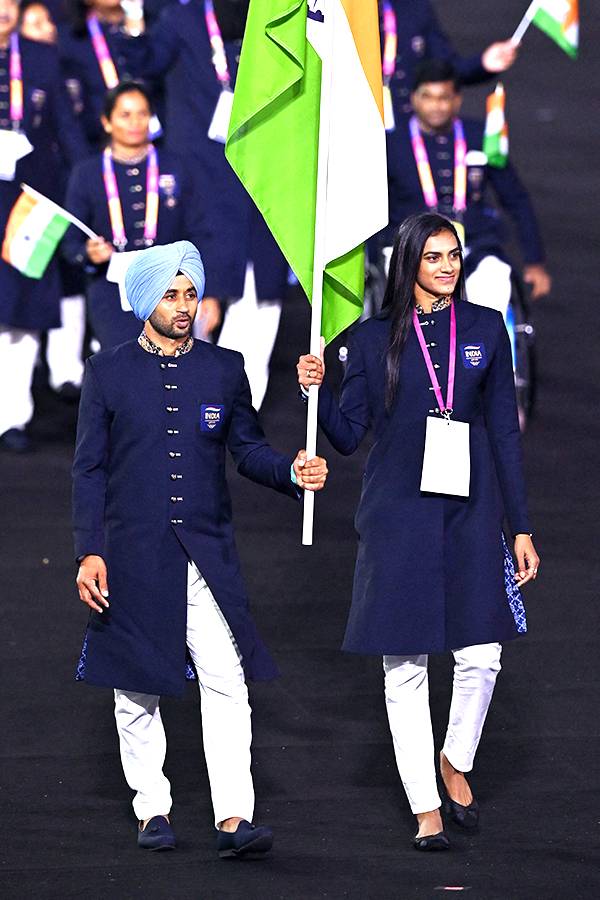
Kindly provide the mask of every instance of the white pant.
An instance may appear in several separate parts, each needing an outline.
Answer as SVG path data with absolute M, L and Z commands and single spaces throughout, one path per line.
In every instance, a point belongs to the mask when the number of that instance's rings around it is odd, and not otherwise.
M 259 411 L 267 389 L 269 376 L 269 364 L 276 338 L 281 314 L 281 300 L 257 300 L 253 263 L 249 262 L 246 268 L 243 297 L 228 304 L 218 342 L 219 346 L 239 351 L 243 354 L 246 373 L 250 384 L 253 406 Z
M 414 656 L 383 656 L 386 705 L 398 769 L 413 813 L 423 813 L 437 808 L 442 804 L 437 789 L 434 754 L 434 744 L 429 703 L 427 655 Z M 466 772 L 471 770 L 500 665 L 501 646 L 495 642 L 453 650 L 455 662 L 452 698 L 443 752 L 451 764 L 459 771 Z
M 85 299 L 83 295 L 76 295 L 69 297 L 61 298 L 61 327 L 49 330 L 47 334 L 47 344 L 46 355 L 49 371 L 49 384 L 55 391 L 67 383 L 71 383 L 78 387 L 82 385 L 84 370 L 82 355 L 85 332 Z
M 31 386 L 40 344 L 39 332 L 12 328 L 0 325 L 0 435 L 12 428 L 23 429 L 32 417 L 34 407 Z
M 467 300 L 472 303 L 495 309 L 502 313 L 505 321 L 512 290 L 510 265 L 494 256 L 490 255 L 482 259 L 475 270 L 466 280 Z
M 201 705 L 204 748 L 216 826 L 229 817 L 238 816 L 252 822 L 254 808 L 254 791 L 250 772 L 251 712 L 242 668 L 231 633 L 206 583 L 194 564 L 188 566 L 187 644 L 198 675 Z M 160 696 L 115 690 L 115 712 L 123 769 L 128 785 L 137 792 L 133 802 L 134 812 L 139 820 L 169 813 L 172 803 L 169 782 L 162 772 L 166 751 L 166 739 L 159 708 Z

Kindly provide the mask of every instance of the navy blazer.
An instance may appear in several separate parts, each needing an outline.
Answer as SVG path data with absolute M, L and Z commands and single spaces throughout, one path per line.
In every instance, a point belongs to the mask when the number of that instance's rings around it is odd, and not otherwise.
M 205 20 L 204 4 L 197 0 L 187 3 L 168 6 L 156 26 L 147 36 L 149 54 L 144 67 L 144 76 L 152 79 L 166 75 L 165 147 L 186 155 L 191 164 L 210 223 L 214 249 L 210 255 L 219 261 L 216 268 L 207 273 L 206 295 L 222 298 L 236 298 L 242 296 L 247 261 L 253 261 L 258 300 L 282 299 L 287 291 L 288 264 L 258 210 L 226 159 L 223 144 L 209 139 L 207 134 L 222 89 L 212 62 L 212 51 Z M 241 40 L 225 40 L 225 48 L 232 89 L 235 83 L 241 49 Z
M 537 219 L 527 190 L 509 160 L 505 168 L 497 168 L 483 162 L 467 165 L 467 189 L 466 210 L 463 218 L 466 243 L 470 250 L 495 250 L 501 253 L 509 238 L 508 230 L 498 210 L 490 203 L 488 194 L 490 188 L 514 225 L 525 263 L 531 264 L 544 262 L 544 251 Z M 395 130 L 387 135 L 388 183 L 390 211 L 390 224 L 384 233 L 386 242 L 391 244 L 399 226 L 408 215 L 427 211 L 412 147 L 407 118 L 401 122 Z M 447 135 L 423 135 L 438 199 L 439 212 L 453 219 L 454 169 L 454 138 L 451 130 Z M 468 151 L 482 151 L 484 122 L 466 119 L 462 121 Z
M 87 29 L 80 35 L 74 33 L 71 25 L 61 24 L 58 29 L 58 46 L 62 77 L 66 84 L 73 106 L 82 124 L 88 143 L 88 154 L 101 148 L 105 135 L 100 120 L 103 110 L 107 87 L 90 37 Z M 142 39 L 128 35 L 122 31 L 120 23 L 112 24 L 100 22 L 100 27 L 106 42 L 119 79 L 139 77 L 146 48 Z
M 493 73 L 488 73 L 482 66 L 480 52 L 464 58 L 459 57 L 441 26 L 430 0 L 392 0 L 397 22 L 397 50 L 395 71 L 391 79 L 390 86 L 396 119 L 402 118 L 411 111 L 410 101 L 415 67 L 423 58 L 430 58 L 450 61 L 457 69 L 464 85 L 481 83 L 493 77 Z M 383 22 L 383 7 L 380 3 L 380 30 L 383 50 L 384 35 Z
M 440 414 L 414 327 L 410 332 L 400 363 L 399 388 L 390 415 L 385 411 L 385 356 L 390 334 L 390 321 L 382 314 L 357 326 L 351 337 L 347 368 L 338 405 L 325 384 L 321 389 L 318 420 L 335 449 L 344 454 L 352 454 L 371 426 L 375 441 L 366 465 L 356 523 L 359 541 L 352 605 L 343 649 L 359 652 L 406 655 L 437 652 L 480 643 L 501 641 L 518 636 L 504 588 L 502 525 L 505 513 L 512 534 L 530 532 L 525 493 L 520 437 L 509 339 L 500 313 L 462 301 L 456 303 L 457 353 L 453 418 L 470 424 L 471 487 L 468 499 L 421 493 L 420 484 L 427 417 Z M 444 396 L 448 378 L 449 308 L 420 318 Z M 479 348 L 475 366 L 464 348 Z
M 86 149 L 83 136 L 73 116 L 72 108 L 59 76 L 58 57 L 54 48 L 19 36 L 23 84 L 23 119 L 21 127 L 35 149 L 17 163 L 15 178 L 11 181 L 0 181 L 0 234 L 4 234 L 9 215 L 21 192 L 20 184 L 24 182 L 59 204 L 64 202 L 64 187 L 63 166 L 73 165 L 85 157 Z M 41 280 L 27 278 L 0 258 L 0 324 L 23 329 L 44 329 L 59 326 L 61 289 L 56 259 L 52 260 Z M 0 129 L 10 129 L 10 50 L 0 50 L 0 94 L 6 105 L 0 109 Z
M 210 273 L 218 263 L 209 255 L 213 244 L 206 220 L 204 206 L 186 162 L 181 156 L 159 149 L 159 206 L 156 244 L 165 244 L 184 239 L 189 240 L 200 250 L 206 272 Z M 122 312 L 118 286 L 106 280 L 107 263 L 96 267 L 90 261 L 84 248 L 88 237 L 79 229 L 71 225 L 63 240 L 63 251 L 69 261 L 85 268 L 88 274 L 87 300 L 90 323 L 104 350 L 138 336 L 142 325 L 131 312 Z M 113 239 L 107 198 L 103 179 L 102 156 L 97 156 L 81 164 L 72 173 L 66 200 L 67 209 L 109 242 Z M 125 250 L 143 249 L 144 245 L 147 164 L 146 159 L 136 166 L 115 162 L 114 167 L 122 209 L 125 232 L 128 240 Z
M 111 608 L 102 613 L 90 612 L 83 679 L 94 684 L 147 693 L 182 696 L 186 671 L 186 594 L 188 558 L 198 565 L 233 633 L 250 678 L 264 681 L 279 674 L 252 622 L 233 535 L 231 502 L 226 477 L 226 449 L 230 450 L 240 474 L 295 498 L 300 496 L 290 477 L 291 460 L 271 450 L 258 423 L 240 354 L 196 340 L 190 352 L 178 357 L 154 356 L 132 341 L 88 359 L 82 393 L 73 471 L 73 509 L 76 557 L 97 554 L 106 561 Z

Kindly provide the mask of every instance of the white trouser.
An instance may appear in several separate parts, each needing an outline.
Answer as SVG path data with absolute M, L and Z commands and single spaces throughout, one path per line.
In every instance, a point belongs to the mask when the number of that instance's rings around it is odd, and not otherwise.
M 243 296 L 239 299 L 229 303 L 218 342 L 219 346 L 239 351 L 243 354 L 246 373 L 250 384 L 253 405 L 256 410 L 260 409 L 267 389 L 269 376 L 269 363 L 277 335 L 281 313 L 281 300 L 257 300 L 253 263 L 249 262 L 246 268 Z
M 490 255 L 482 259 L 475 270 L 466 280 L 467 300 L 472 303 L 495 309 L 502 313 L 505 321 L 512 290 L 511 279 L 511 266 L 494 256 Z
M 12 428 L 23 429 L 32 417 L 34 408 L 31 387 L 35 365 L 39 350 L 40 340 L 38 331 L 22 330 L 0 325 L 0 435 Z
M 254 790 L 250 771 L 251 713 L 243 671 L 231 633 L 206 583 L 194 564 L 189 564 L 188 571 L 187 629 L 186 641 L 198 675 L 201 705 L 204 749 L 209 779 L 216 826 L 229 817 L 238 816 L 252 822 L 254 807 Z M 169 813 L 172 803 L 169 782 L 162 772 L 166 751 L 166 739 L 159 708 L 160 696 L 115 690 L 115 712 L 123 769 L 128 785 L 137 792 L 133 802 L 134 813 L 139 820 Z
M 71 383 L 79 387 L 83 382 L 84 366 L 82 358 L 83 345 L 85 334 L 85 299 L 82 294 L 62 298 L 60 303 L 61 319 L 61 327 L 49 330 L 47 336 L 47 344 L 46 357 L 49 369 L 49 384 L 55 391 L 67 383 Z
M 398 769 L 412 810 L 416 814 L 436 809 L 442 804 L 437 789 L 434 755 L 434 744 L 429 703 L 427 655 L 414 656 L 383 656 L 386 705 Z M 500 665 L 501 646 L 495 642 L 453 650 L 455 662 L 452 697 L 448 725 L 443 751 L 450 763 L 459 771 L 467 772 L 471 770 Z

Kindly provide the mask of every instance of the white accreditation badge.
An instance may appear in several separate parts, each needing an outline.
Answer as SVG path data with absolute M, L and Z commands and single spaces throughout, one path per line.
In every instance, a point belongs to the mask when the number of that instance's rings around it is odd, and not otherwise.
M 209 139 L 222 143 L 226 143 L 233 100 L 234 92 L 228 89 L 223 89 L 220 94 L 208 132 Z
M 422 492 L 469 497 L 470 475 L 469 423 L 429 416 L 426 420 L 426 437 L 420 488 Z
M 118 284 L 119 290 L 121 307 L 126 313 L 133 310 L 127 298 L 125 288 L 125 276 L 128 269 L 135 256 L 144 251 L 138 250 L 137 251 L 115 252 L 111 255 L 106 274 L 107 281 Z
M 0 180 L 11 181 L 15 179 L 16 164 L 19 160 L 30 153 L 34 148 L 24 133 L 13 130 L 0 130 Z
M 390 87 L 384 84 L 383 87 L 383 101 L 384 119 L 385 131 L 390 132 L 395 130 L 395 119 L 393 109 L 393 105 Z

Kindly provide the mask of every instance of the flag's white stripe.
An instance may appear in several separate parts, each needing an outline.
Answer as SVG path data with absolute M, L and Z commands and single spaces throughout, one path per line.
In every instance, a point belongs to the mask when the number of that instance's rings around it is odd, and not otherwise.
M 388 223 L 388 215 L 385 131 L 380 112 L 362 66 L 344 9 L 339 0 L 335 0 L 333 50 L 333 68 L 327 192 L 327 218 L 325 244 L 325 261 L 329 262 L 345 254 Z M 307 24 L 307 37 L 316 51 L 322 57 L 323 50 L 320 38 L 324 30 L 320 24 L 308 19 Z
M 488 135 L 499 133 L 502 129 L 504 124 L 504 113 L 502 109 L 493 109 L 487 116 L 485 126 L 485 133 Z
M 51 205 L 38 202 L 24 219 L 14 236 L 9 249 L 11 264 L 21 271 L 26 269 L 29 259 L 42 235 L 55 214 L 55 210 Z
M 562 23 L 570 11 L 571 5 L 567 0 L 542 0 L 537 6 L 538 9 L 543 9 L 554 19 L 559 23 Z

